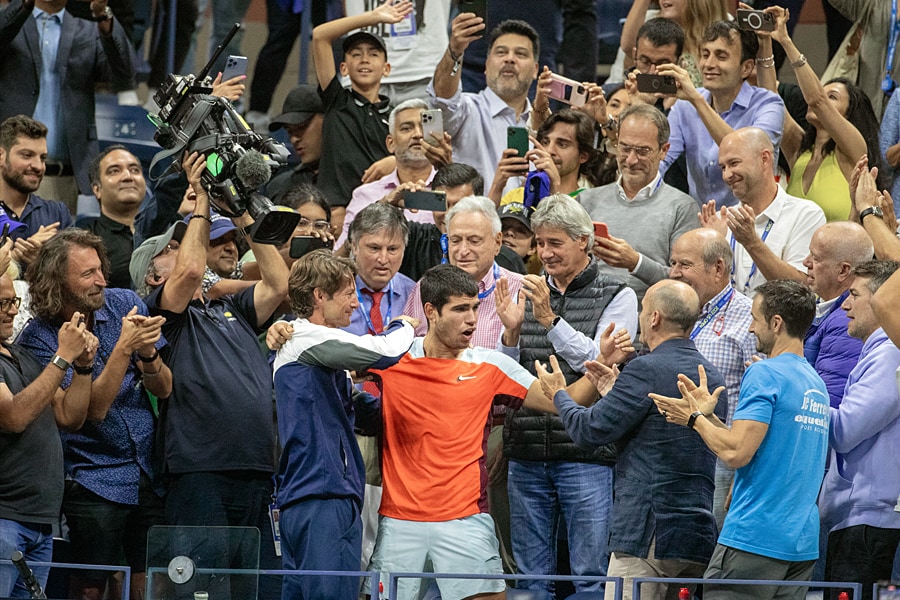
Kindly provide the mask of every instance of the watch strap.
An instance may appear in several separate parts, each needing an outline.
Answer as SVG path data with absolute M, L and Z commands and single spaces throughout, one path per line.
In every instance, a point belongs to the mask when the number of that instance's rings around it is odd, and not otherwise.
M 53 356 L 50 362 L 52 364 L 60 369 L 65 373 L 71 367 L 71 363 L 57 354 Z
M 699 410 L 692 413 L 689 418 L 687 422 L 687 427 L 690 429 L 694 429 L 696 421 L 700 417 L 705 415 Z
M 92 375 L 94 366 L 93 363 L 89 365 L 83 366 L 78 365 L 73 363 L 72 367 L 77 375 Z
M 871 206 L 861 211 L 859 218 L 861 224 L 868 215 L 874 215 L 879 218 L 883 219 L 883 212 L 881 208 L 877 206 Z

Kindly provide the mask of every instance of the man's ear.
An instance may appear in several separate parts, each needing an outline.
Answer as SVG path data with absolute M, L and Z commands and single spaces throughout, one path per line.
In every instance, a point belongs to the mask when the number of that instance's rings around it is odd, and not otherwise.
M 391 66 L 389 62 L 385 62 L 383 69 L 383 77 L 386 77 L 390 75 L 391 71 Z
M 842 283 L 852 276 L 852 271 L 853 267 L 847 262 L 841 262 L 840 265 L 840 269 L 837 276 L 838 280 Z
M 501 229 L 501 233 L 500 231 L 495 238 L 497 244 L 497 248 L 494 256 L 500 255 L 499 254 L 503 244 L 503 234 Z
M 430 302 L 425 302 L 423 307 L 426 318 L 429 323 L 433 320 L 438 316 L 439 312 Z
M 741 67 L 741 77 L 742 81 L 750 77 L 755 67 L 755 59 L 749 59 L 742 62 Z
M 660 162 L 662 162 L 665 158 L 670 148 L 670 144 L 671 143 L 667 142 L 661 146 L 661 150 Z
M 393 155 L 395 152 L 395 146 L 393 136 L 390 134 L 388 134 L 385 139 L 386 146 L 389 153 Z
M 101 185 L 96 183 L 91 185 L 91 188 L 95 196 L 98 201 L 99 204 L 101 196 L 100 190 L 101 192 Z
M 339 71 L 341 76 L 345 77 L 348 75 L 349 71 L 347 66 L 345 62 L 342 61 L 339 66 Z

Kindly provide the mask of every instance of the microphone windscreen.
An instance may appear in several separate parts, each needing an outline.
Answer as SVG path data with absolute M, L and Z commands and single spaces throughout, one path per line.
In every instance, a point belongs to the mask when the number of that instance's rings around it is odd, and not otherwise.
M 255 150 L 250 150 L 240 157 L 237 161 L 235 167 L 235 173 L 242 183 L 248 188 L 255 189 L 263 185 L 269 181 L 271 177 L 271 170 L 266 160 L 262 154 Z

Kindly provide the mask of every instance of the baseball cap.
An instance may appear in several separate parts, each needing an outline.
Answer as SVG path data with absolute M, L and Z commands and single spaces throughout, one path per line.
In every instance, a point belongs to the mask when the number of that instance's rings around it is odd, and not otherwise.
M 501 221 L 504 219 L 511 219 L 517 221 L 525 226 L 529 232 L 534 233 L 530 222 L 530 217 L 533 210 L 529 207 L 525 207 L 523 203 L 513 202 L 501 206 L 498 210 Z
M 359 31 L 346 37 L 343 42 L 342 47 L 342 51 L 345 55 L 359 44 L 364 43 L 370 43 L 383 51 L 385 55 L 385 59 L 387 59 L 387 51 L 386 46 L 381 37 L 365 31 Z
M 283 103 L 282 113 L 269 122 L 269 131 L 275 131 L 282 127 L 301 124 L 306 122 L 319 113 L 324 113 L 324 108 L 316 87 L 309 84 L 302 84 L 292 89 Z
M 210 229 L 210 240 L 215 240 L 237 229 L 230 219 L 223 216 L 213 211 L 210 215 L 211 224 Z M 192 216 L 192 212 L 184 218 L 183 222 L 187 224 Z
M 142 243 L 132 254 L 129 270 L 132 281 L 136 288 L 140 288 L 143 282 L 153 258 L 160 254 L 173 239 L 180 242 L 187 227 L 186 223 L 182 221 L 177 221 L 164 234 L 149 238 Z
M 9 231 L 11 232 L 21 227 L 25 227 L 25 224 L 14 220 L 10 218 L 6 211 L 0 206 L 0 230 L 1 232 L 5 225 L 9 224 Z

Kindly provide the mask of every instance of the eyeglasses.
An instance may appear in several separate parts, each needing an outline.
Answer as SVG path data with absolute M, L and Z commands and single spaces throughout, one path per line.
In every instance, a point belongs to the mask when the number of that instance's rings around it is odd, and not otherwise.
M 618 143 L 617 148 L 620 156 L 626 157 L 633 152 L 640 158 L 647 158 L 655 149 L 648 147 L 639 147 L 627 145 L 628 144 Z
M 21 304 L 21 297 L 14 297 L 12 298 L 8 298 L 0 299 L 0 312 L 9 312 L 12 307 L 19 308 Z
M 330 230 L 331 226 L 330 222 L 326 220 L 319 220 L 311 221 L 308 219 L 301 217 L 301 218 L 297 226 L 303 229 L 314 229 L 320 231 L 326 231 Z
M 670 58 L 666 58 L 655 61 L 650 60 L 648 57 L 642 55 L 635 58 L 635 64 L 637 67 L 639 72 L 643 73 L 647 73 L 654 67 L 659 68 L 661 65 L 676 62 Z

